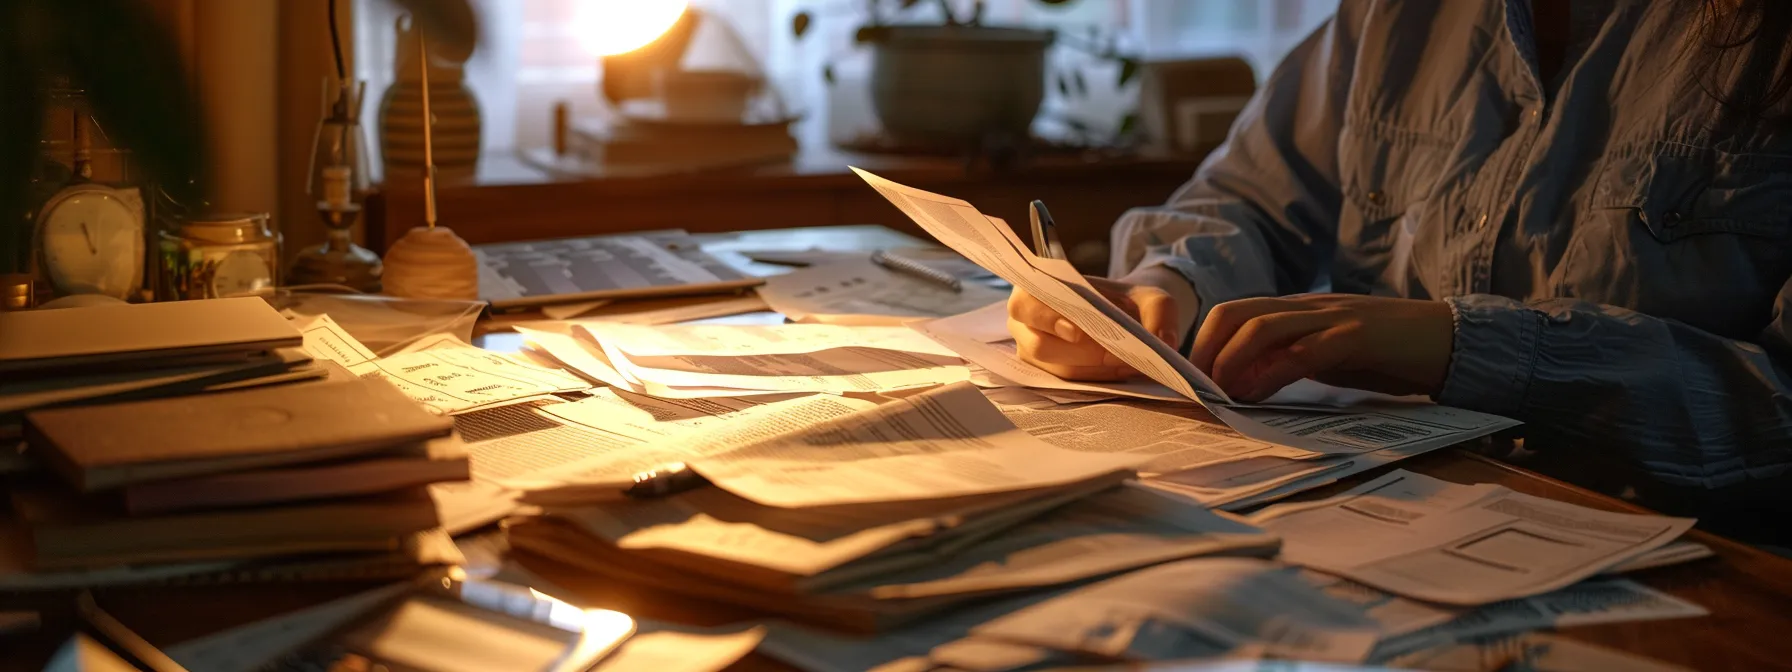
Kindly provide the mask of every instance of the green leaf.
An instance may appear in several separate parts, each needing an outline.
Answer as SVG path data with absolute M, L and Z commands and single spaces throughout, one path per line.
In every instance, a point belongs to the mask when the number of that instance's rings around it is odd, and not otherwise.
M 1120 59 L 1121 65 L 1118 77 L 1117 86 L 1123 88 L 1138 75 L 1140 67 L 1140 63 L 1136 58 L 1124 57 Z
M 800 11 L 792 17 L 792 32 L 794 37 L 799 39 L 803 37 L 810 28 L 812 17 L 809 11 Z
M 1072 70 L 1075 85 L 1079 95 L 1085 97 L 1089 96 L 1089 89 L 1085 78 L 1081 70 Z
M 836 80 L 832 64 L 824 64 L 822 74 L 825 82 L 830 85 L 834 84 Z
M 1070 87 L 1067 78 L 1061 72 L 1055 78 L 1055 83 L 1060 95 L 1067 98 L 1071 96 Z
M 1139 122 L 1139 116 L 1137 112 L 1130 112 L 1123 116 L 1118 126 L 1117 135 L 1122 136 L 1127 136 L 1134 132 Z

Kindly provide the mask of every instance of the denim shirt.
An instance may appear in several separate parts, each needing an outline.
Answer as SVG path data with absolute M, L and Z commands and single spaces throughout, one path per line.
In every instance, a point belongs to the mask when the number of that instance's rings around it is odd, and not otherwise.
M 1235 126 L 1229 139 L 1163 207 L 1134 209 L 1115 225 L 1112 270 L 1116 278 L 1163 265 L 1188 278 L 1205 310 L 1228 299 L 1300 293 L 1314 289 L 1448 301 L 1455 315 L 1454 351 L 1438 402 L 1525 420 L 1528 450 L 1581 451 L 1619 460 L 1661 484 L 1718 489 L 1792 474 L 1792 287 L 1792 135 L 1758 122 L 1716 131 L 1724 107 L 1702 87 L 1723 90 L 1734 72 L 1709 76 L 1695 53 L 1703 37 L 1683 1 L 1618 0 L 1547 85 L 1538 71 L 1529 6 L 1521 0 L 1343 0 L 1335 17 L 1298 46 L 1272 74 Z

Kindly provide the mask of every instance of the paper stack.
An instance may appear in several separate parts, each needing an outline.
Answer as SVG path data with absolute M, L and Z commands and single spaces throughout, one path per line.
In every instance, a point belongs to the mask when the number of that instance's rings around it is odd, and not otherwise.
M 1137 456 L 1070 451 L 1046 444 L 1014 427 L 973 386 L 959 382 L 883 403 L 816 395 L 758 405 L 716 422 L 663 434 L 664 438 L 507 483 L 546 510 L 544 515 L 510 523 L 512 544 L 524 550 L 612 578 L 862 629 L 886 627 L 976 596 L 1063 584 L 1178 558 L 1217 553 L 1272 554 L 1276 540 L 1187 500 L 1121 484 L 1134 476 Z M 619 483 L 646 465 L 685 461 L 716 486 L 660 500 L 615 501 Z M 616 427 L 618 434 L 641 435 L 641 429 Z
M 467 480 L 469 463 L 449 420 L 429 413 L 384 382 L 355 380 L 303 386 L 275 387 L 213 395 L 203 405 L 179 398 L 36 411 L 26 414 L 26 435 L 31 451 L 50 465 L 57 478 L 16 484 L 10 493 L 15 522 L 31 539 L 32 565 L 37 571 L 353 552 L 401 552 L 438 524 L 436 506 L 424 488 L 429 483 Z

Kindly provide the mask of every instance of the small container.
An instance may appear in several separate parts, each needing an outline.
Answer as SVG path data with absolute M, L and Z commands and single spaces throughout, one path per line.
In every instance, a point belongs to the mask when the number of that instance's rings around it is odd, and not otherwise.
M 261 213 L 216 213 L 183 218 L 174 231 L 159 233 L 160 300 L 172 300 L 271 295 L 279 283 L 280 236 L 272 230 L 269 214 Z

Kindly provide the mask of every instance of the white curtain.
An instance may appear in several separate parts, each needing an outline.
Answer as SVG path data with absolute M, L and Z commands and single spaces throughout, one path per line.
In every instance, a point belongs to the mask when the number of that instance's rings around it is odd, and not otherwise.
M 579 42 L 578 20 L 603 0 L 472 0 L 481 20 L 482 43 L 467 65 L 467 80 L 480 101 L 484 122 L 483 145 L 488 153 L 545 145 L 550 141 L 552 108 L 558 100 L 569 103 L 575 115 L 600 114 L 597 59 Z M 1334 11 L 1337 0 L 1077 0 L 1053 7 L 1033 0 L 986 0 L 984 23 L 1051 27 L 1065 33 L 1116 40 L 1123 51 L 1150 59 L 1235 54 L 1250 60 L 1261 78 L 1294 45 Z M 877 129 L 865 85 L 870 58 L 851 43 L 869 0 L 694 0 L 691 4 L 728 21 L 765 68 L 774 86 L 804 118 L 797 131 L 806 144 L 847 139 Z M 1042 123 L 1074 118 L 1099 131 L 1111 128 L 1133 102 L 1115 87 L 1119 66 L 1069 48 L 1057 48 L 1051 58 L 1053 71 L 1080 71 L 1091 93 L 1067 101 L 1050 86 Z M 394 8 L 384 0 L 356 0 L 356 67 L 369 82 L 368 133 L 373 138 L 379 97 L 392 78 Z M 893 1 L 884 1 L 886 16 L 907 21 L 938 21 L 935 2 L 922 2 L 898 15 Z M 799 40 L 791 34 L 791 18 L 802 9 L 814 15 L 809 34 Z M 974 0 L 952 0 L 960 15 L 967 15 Z M 822 79 L 823 64 L 830 64 L 836 80 L 831 86 Z

